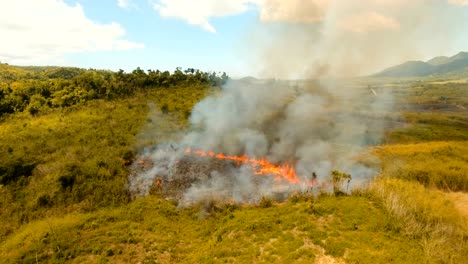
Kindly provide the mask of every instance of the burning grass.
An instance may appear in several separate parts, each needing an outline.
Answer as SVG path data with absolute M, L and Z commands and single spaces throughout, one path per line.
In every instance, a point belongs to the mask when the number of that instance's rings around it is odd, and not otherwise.
M 274 164 L 265 158 L 256 158 L 245 155 L 228 155 L 218 152 L 184 149 L 173 143 L 157 145 L 149 155 L 145 155 L 138 157 L 132 166 L 132 172 L 129 178 L 129 189 L 134 199 L 151 194 L 166 198 L 179 200 L 182 206 L 189 206 L 205 200 L 219 200 L 240 203 L 259 204 L 264 196 L 279 201 L 284 201 L 289 195 L 299 192 L 308 193 L 333 192 L 337 194 L 345 194 L 348 190 L 352 175 L 334 170 L 329 176 L 318 178 L 315 172 L 310 175 L 303 176 L 296 173 L 294 166 L 289 163 Z
M 282 165 L 275 165 L 271 163 L 271 162 L 264 158 L 256 158 L 250 157 L 245 154 L 241 156 L 226 155 L 222 153 L 215 153 L 211 151 L 193 150 L 193 151 L 188 147 L 184 153 L 198 155 L 202 157 L 209 157 L 214 159 L 230 161 L 236 162 L 238 165 L 245 164 L 249 166 L 253 171 L 255 175 L 266 176 L 274 176 L 274 182 L 284 182 L 292 184 L 304 184 L 308 186 L 312 186 L 314 182 L 301 182 L 296 173 L 293 165 L 286 163 Z

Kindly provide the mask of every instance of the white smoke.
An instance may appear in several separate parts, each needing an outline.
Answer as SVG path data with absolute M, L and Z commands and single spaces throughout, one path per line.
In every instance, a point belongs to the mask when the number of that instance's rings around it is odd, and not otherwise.
M 355 85 L 345 80 L 324 78 L 324 76 L 349 75 L 362 72 L 374 58 L 382 58 L 388 47 L 397 48 L 394 43 L 386 41 L 402 30 L 400 22 L 392 18 L 394 4 L 390 1 L 379 1 L 375 5 L 385 7 L 389 14 L 383 15 L 355 5 L 317 0 L 307 8 L 285 6 L 278 1 L 264 1 L 278 8 L 262 16 L 265 21 L 280 21 L 287 20 L 297 13 L 297 18 L 304 19 L 309 23 L 280 23 L 269 26 L 261 25 L 250 35 L 249 44 L 251 56 L 261 76 L 270 76 L 286 80 L 233 80 L 223 87 L 221 92 L 206 98 L 197 104 L 192 111 L 189 131 L 177 144 L 177 151 L 164 148 L 149 155 L 152 160 L 153 168 L 130 178 L 131 186 L 142 195 L 150 193 L 150 187 L 134 187 L 154 183 L 155 179 L 162 178 L 169 185 L 184 177 L 188 179 L 182 186 L 179 197 L 182 205 L 189 205 L 207 199 L 229 200 L 236 202 L 253 203 L 280 190 L 285 192 L 304 191 L 311 189 L 307 185 L 284 182 L 275 182 L 274 177 L 256 175 L 250 166 L 225 162 L 213 165 L 213 158 L 188 156 L 183 152 L 186 147 L 230 155 L 247 155 L 253 158 L 265 158 L 275 164 L 292 164 L 302 183 L 316 181 L 328 185 L 332 170 L 338 170 L 352 175 L 351 187 L 361 184 L 377 173 L 378 168 L 370 168 L 356 161 L 356 157 L 366 146 L 380 143 L 386 127 L 385 116 L 392 108 L 392 95 L 382 89 L 377 93 L 371 87 Z M 311 9 L 326 9 L 326 11 L 306 13 Z M 382 38 L 381 30 L 388 32 L 388 38 Z M 364 16 L 347 15 L 357 13 Z
M 384 114 L 392 107 L 391 96 L 382 93 L 377 96 L 370 92 L 368 87 L 356 88 L 337 83 L 314 82 L 262 81 L 255 82 L 239 81 L 230 81 L 219 94 L 210 96 L 200 102 L 194 107 L 190 121 L 190 130 L 177 145 L 177 149 L 161 146 L 147 156 L 152 159 L 152 167 L 130 178 L 130 190 L 139 195 L 147 195 L 156 178 L 162 178 L 167 182 L 184 176 L 191 181 L 178 197 L 182 205 L 190 205 L 207 199 L 226 200 L 239 203 L 256 203 L 264 196 L 272 196 L 281 186 L 285 192 L 304 191 L 312 189 L 304 185 L 274 181 L 274 176 L 255 175 L 251 166 L 234 164 L 225 161 L 223 166 L 210 166 L 213 158 L 190 156 L 184 152 L 186 147 L 230 155 L 247 155 L 254 158 L 266 158 L 273 163 L 278 164 L 290 163 L 294 165 L 298 177 L 304 182 L 311 182 L 315 174 L 319 183 L 329 183 L 331 172 L 337 170 L 352 174 L 352 186 L 360 184 L 376 174 L 376 168 L 370 168 L 358 163 L 354 157 L 367 145 L 379 142 L 385 128 Z M 188 167 L 205 166 L 205 169 L 181 170 L 176 168 L 183 159 L 190 160 Z

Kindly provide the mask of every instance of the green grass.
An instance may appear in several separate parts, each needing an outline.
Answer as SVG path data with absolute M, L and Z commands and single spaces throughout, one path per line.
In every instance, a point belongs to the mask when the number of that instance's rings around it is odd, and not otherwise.
M 388 143 L 409 143 L 435 141 L 468 141 L 468 116 L 466 112 L 460 113 L 416 113 L 408 112 L 410 113 L 405 113 L 401 119 L 405 121 L 408 124 L 402 128 L 391 130 L 387 132 L 387 136 L 385 140 Z
M 68 108 L 46 109 L 33 116 L 26 112 L 7 115 L 0 123 L 0 202 L 0 258 L 2 263 L 226 263 L 311 263 L 333 258 L 348 263 L 462 263 L 468 254 L 466 218 L 462 217 L 445 191 L 467 191 L 468 187 L 468 122 L 465 111 L 414 110 L 427 104 L 454 104 L 466 106 L 467 100 L 464 84 L 427 84 L 414 80 L 394 81 L 377 89 L 393 89 L 397 109 L 410 109 L 414 112 L 389 113 L 389 119 L 408 122 L 403 126 L 386 132 L 385 145 L 369 148 L 379 158 L 367 162 L 381 167 L 380 177 L 368 187 L 346 196 L 321 195 L 315 198 L 298 194 L 285 203 L 275 203 L 265 198 L 258 206 L 242 206 L 212 202 L 188 208 L 178 208 L 175 202 L 152 196 L 130 202 L 126 187 L 128 165 L 137 153 L 149 146 L 177 138 L 187 129 L 187 119 L 194 104 L 208 94 L 216 91 L 201 85 L 183 86 L 160 89 L 149 89 L 129 98 L 110 100 L 91 100 Z
M 128 171 L 127 167 L 134 157 L 142 148 L 168 139 L 172 133 L 185 129 L 187 116 L 183 113 L 194 106 L 197 98 L 201 98 L 209 90 L 205 87 L 176 87 L 171 90 L 154 90 L 131 98 L 108 101 L 102 100 L 93 100 L 77 106 L 60 109 L 53 109 L 38 116 L 32 116 L 27 113 L 21 113 L 10 116 L 0 124 L 0 152 L 7 155 L 0 155 L 0 208 L 0 218 L 9 220 L 0 222 L 0 239 L 12 232 L 23 223 L 48 216 L 73 212 L 83 212 L 107 206 L 118 206 L 129 202 L 129 196 L 125 187 L 127 181 Z M 169 112 L 165 115 L 157 108 L 164 104 L 169 105 Z
M 0 247 L 0 256 L 5 263 L 21 262 L 26 263 L 45 262 L 58 263 L 67 260 L 75 263 L 88 262 L 99 262 L 122 263 L 130 262 L 159 263 L 221 263 L 230 262 L 253 263 L 309 263 L 324 254 L 343 259 L 350 263 L 407 263 L 424 261 L 423 247 L 414 239 L 394 231 L 391 227 L 391 217 L 377 201 L 357 195 L 349 197 L 323 196 L 317 199 L 293 203 L 275 204 L 268 208 L 219 205 L 213 208 L 210 216 L 200 218 L 200 207 L 178 210 L 173 203 L 153 197 L 143 198 L 119 209 L 104 209 L 93 213 L 71 214 L 61 218 L 51 218 L 30 223 L 8 238 Z

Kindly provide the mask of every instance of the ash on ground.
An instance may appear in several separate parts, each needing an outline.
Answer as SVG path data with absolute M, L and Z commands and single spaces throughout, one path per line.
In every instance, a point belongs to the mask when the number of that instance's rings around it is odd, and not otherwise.
M 158 146 L 137 158 L 131 166 L 131 173 L 128 179 L 128 187 L 133 200 L 150 194 L 170 199 L 177 199 L 181 206 L 189 206 L 203 200 L 212 200 L 239 203 L 258 203 L 264 195 L 278 200 L 285 200 L 293 191 L 297 190 L 297 185 L 293 190 L 288 186 L 282 185 L 278 186 L 273 177 L 255 175 L 249 166 L 239 164 L 235 162 L 191 155 L 185 153 L 185 149 L 175 144 L 163 144 Z

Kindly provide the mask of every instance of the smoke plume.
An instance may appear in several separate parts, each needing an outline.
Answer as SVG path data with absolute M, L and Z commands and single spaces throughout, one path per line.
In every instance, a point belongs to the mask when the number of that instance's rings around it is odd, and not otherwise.
M 314 188 L 329 188 L 330 176 L 335 169 L 352 175 L 351 187 L 361 184 L 376 174 L 379 169 L 366 166 L 356 161 L 356 156 L 367 146 L 381 142 L 384 130 L 388 127 L 385 116 L 392 110 L 392 95 L 384 89 L 375 89 L 335 77 L 359 74 L 368 71 L 378 61 L 398 59 L 416 51 L 417 38 L 427 35 L 428 22 L 433 31 L 442 32 L 448 21 L 445 13 L 438 13 L 437 23 L 433 23 L 431 14 L 439 6 L 435 1 L 425 8 L 422 0 L 412 2 L 402 1 L 337 1 L 315 0 L 302 7 L 300 0 L 290 1 L 255 1 L 261 4 L 259 24 L 248 35 L 248 55 L 246 60 L 257 68 L 259 76 L 278 78 L 266 80 L 253 80 L 249 79 L 233 80 L 225 85 L 220 92 L 206 98 L 197 104 L 192 111 L 188 132 L 176 143 L 157 146 L 145 156 L 150 160 L 150 167 L 129 177 L 130 191 L 137 196 L 148 194 L 154 186 L 166 193 L 167 183 L 178 182 L 175 188 L 181 191 L 178 196 L 182 205 L 189 205 L 208 199 L 227 200 L 242 203 L 256 203 L 264 196 L 271 196 L 279 192 L 310 191 Z M 187 148 L 208 152 L 259 159 L 265 159 L 274 164 L 292 164 L 300 183 L 316 183 L 312 185 L 275 181 L 275 177 L 258 176 L 250 165 L 226 161 L 215 161 L 213 157 L 191 155 L 186 153 Z M 423 45 L 436 50 L 442 40 Z M 418 15 L 411 9 L 416 7 L 422 10 Z M 444 39 L 444 33 L 437 36 Z
M 376 169 L 367 167 L 356 162 L 355 156 L 365 146 L 379 142 L 385 125 L 382 116 L 391 106 L 391 97 L 383 93 L 376 96 L 368 88 L 360 89 L 335 82 L 301 81 L 247 81 L 239 80 L 230 82 L 222 88 L 221 92 L 206 98 L 195 106 L 190 117 L 190 130 L 178 143 L 160 145 L 146 155 L 151 160 L 149 169 L 130 177 L 130 190 L 137 196 L 147 195 L 157 179 L 161 178 L 167 183 L 178 181 L 182 192 L 179 197 L 182 205 L 189 205 L 207 199 L 227 200 L 242 203 L 254 203 L 260 201 L 261 197 L 274 195 L 280 187 L 282 192 L 309 191 L 310 186 L 285 182 L 280 184 L 274 181 L 274 177 L 258 176 L 248 165 L 225 162 L 213 165 L 213 159 L 209 157 L 195 157 L 185 153 L 186 148 L 229 155 L 247 155 L 253 158 L 264 158 L 275 164 L 293 163 L 298 178 L 303 182 L 329 183 L 332 170 L 338 170 L 351 174 L 353 178 L 352 185 L 359 184 L 376 174 Z

